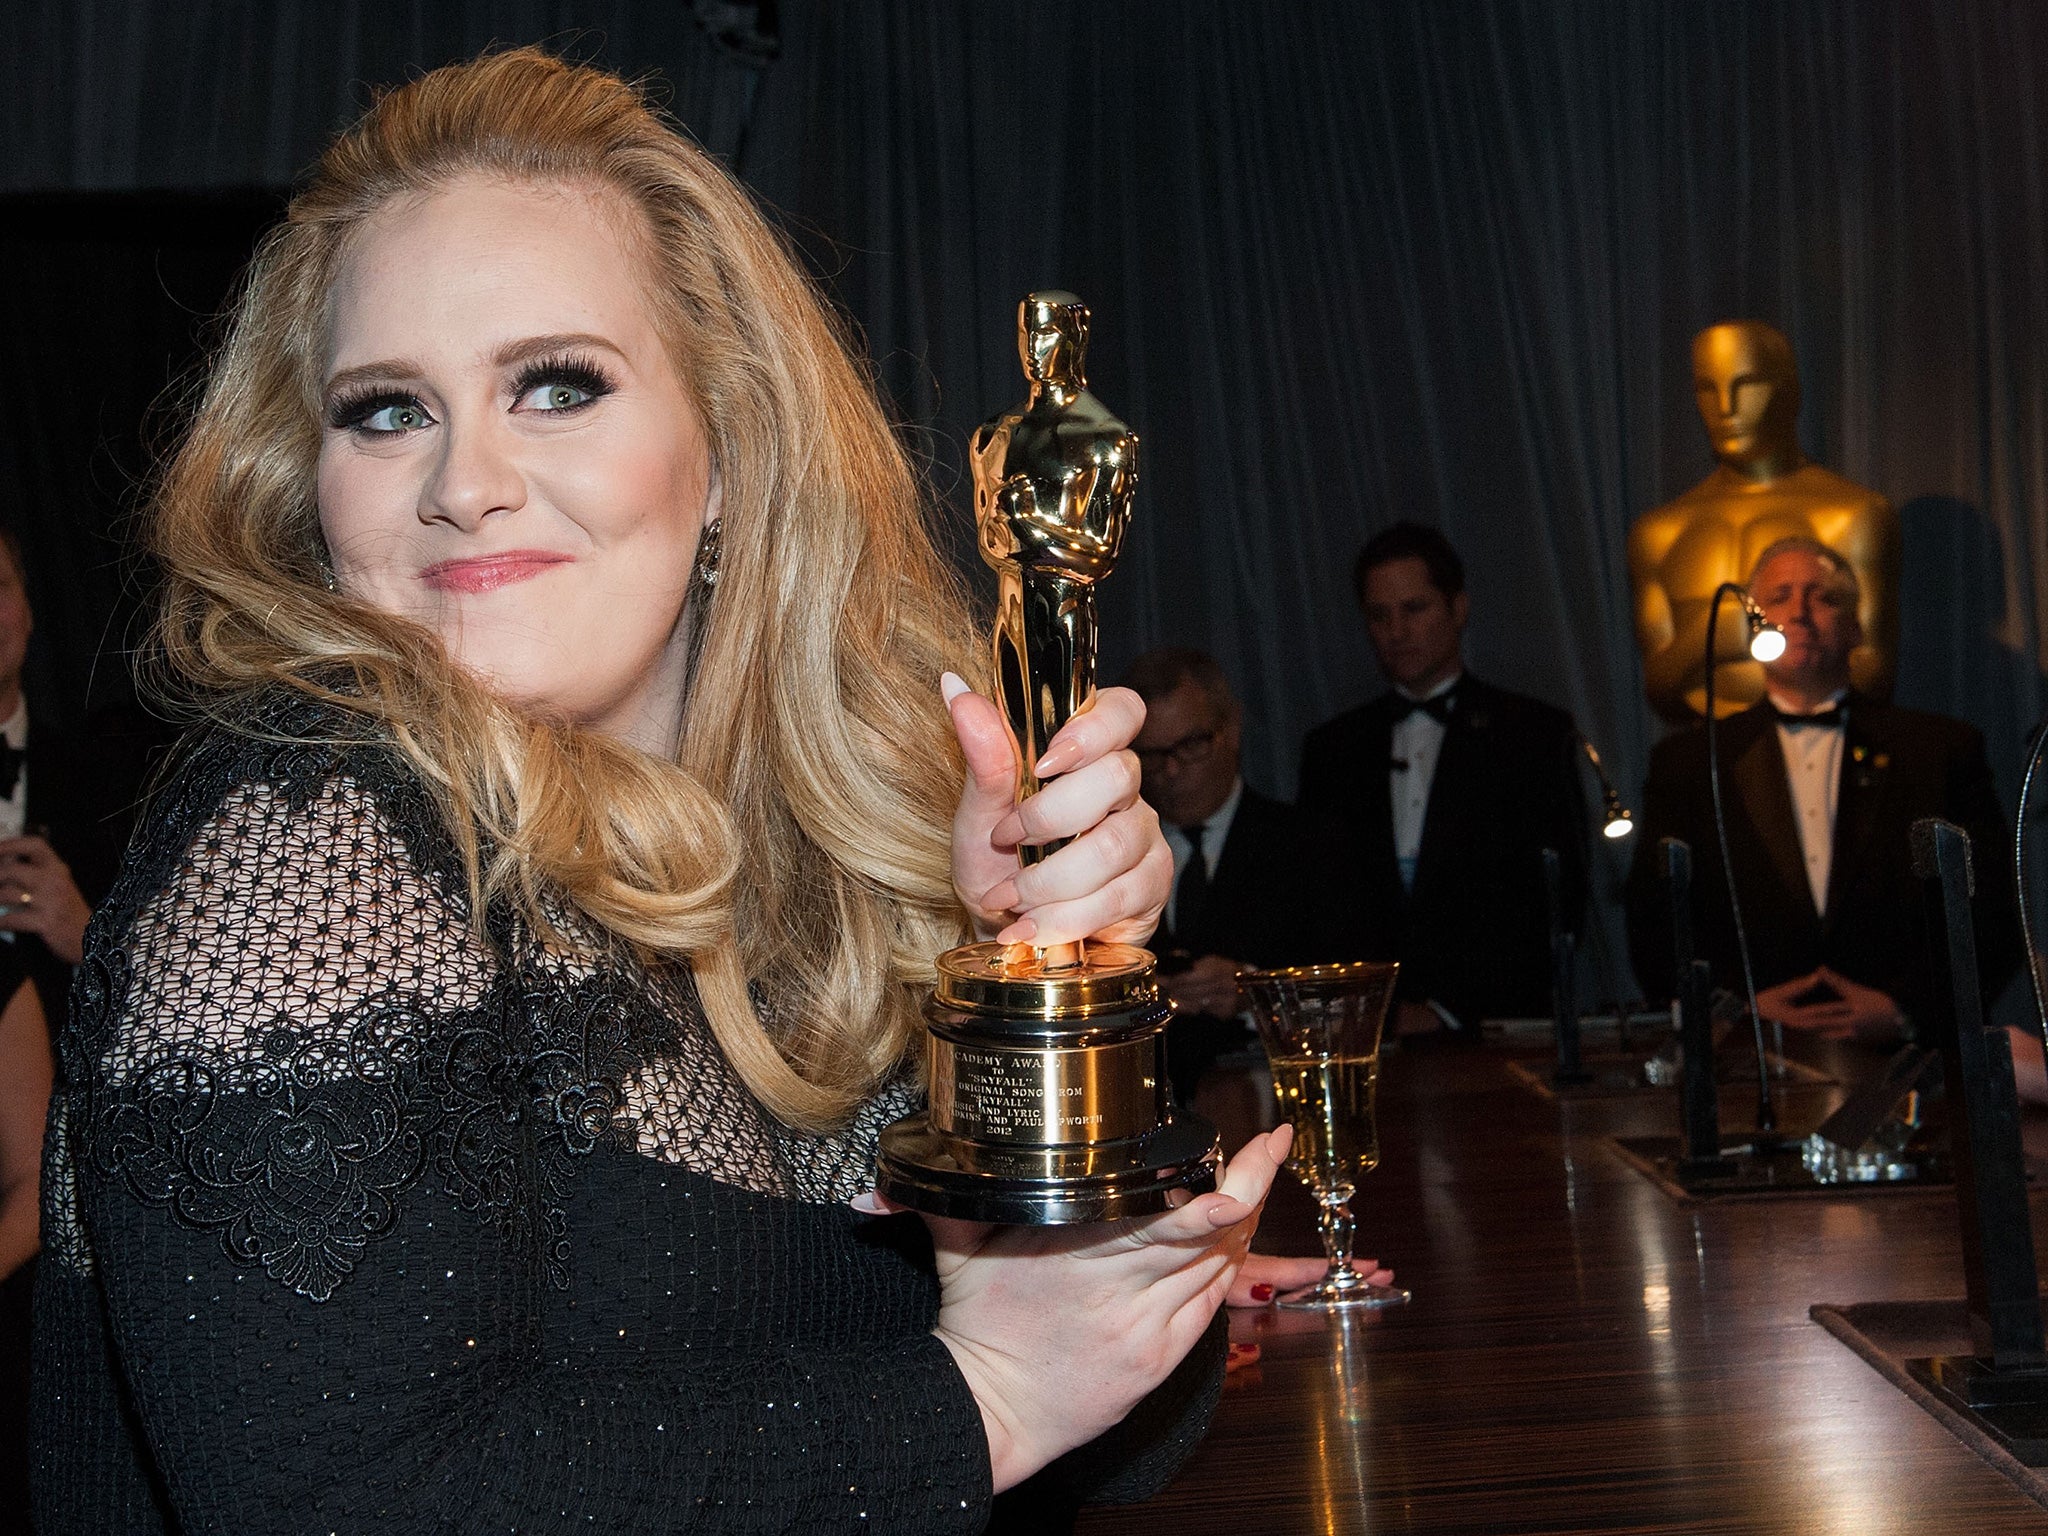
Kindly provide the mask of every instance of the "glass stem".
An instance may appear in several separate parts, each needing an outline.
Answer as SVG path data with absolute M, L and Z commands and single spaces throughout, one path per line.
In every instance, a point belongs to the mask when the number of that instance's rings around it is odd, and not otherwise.
M 1349 1207 L 1351 1192 L 1347 1190 L 1341 1197 L 1323 1200 L 1320 1205 L 1319 1226 L 1329 1265 L 1323 1284 L 1333 1290 L 1349 1290 L 1365 1284 L 1365 1280 L 1352 1267 L 1354 1236 L 1354 1220 Z

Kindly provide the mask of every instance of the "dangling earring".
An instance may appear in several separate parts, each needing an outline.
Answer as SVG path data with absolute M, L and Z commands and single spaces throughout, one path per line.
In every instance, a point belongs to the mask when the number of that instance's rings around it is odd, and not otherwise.
M 686 635 L 685 640 L 686 653 L 684 691 L 685 709 L 692 694 L 708 624 L 708 610 L 715 595 L 719 574 L 722 519 L 714 518 L 706 523 L 701 534 L 685 614 Z
M 714 588 L 718 582 L 722 524 L 722 519 L 714 518 L 706 524 L 702 532 L 695 565 L 695 580 L 701 588 Z

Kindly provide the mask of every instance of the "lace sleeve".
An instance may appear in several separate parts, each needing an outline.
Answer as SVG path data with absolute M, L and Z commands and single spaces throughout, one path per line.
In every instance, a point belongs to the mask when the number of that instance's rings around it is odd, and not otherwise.
M 923 1328 L 834 1344 L 783 1338 L 722 1350 L 599 1351 L 581 1335 L 563 1275 L 570 1241 L 561 1132 L 535 1105 L 531 977 L 507 973 L 434 856 L 432 828 L 375 784 L 332 771 L 312 782 L 259 780 L 228 787 L 210 813 L 151 829 L 132 868 L 90 937 L 50 1155 L 52 1259 L 39 1299 L 38 1528 L 230 1530 L 977 1530 L 988 1509 L 988 1465 L 978 1412 L 946 1350 Z M 766 1197 L 706 1185 L 699 1229 L 742 1245 Z M 802 1207 L 813 1226 L 854 1219 L 829 1207 Z M 669 1290 L 670 1320 L 671 1332 L 692 1301 Z
M 215 1232 L 229 1257 L 251 1262 L 307 1300 L 325 1302 L 397 1218 L 397 1199 L 420 1180 L 430 1159 L 457 1178 L 463 1203 L 482 1210 L 506 1205 L 495 1186 L 513 1175 L 510 1146 L 480 1150 L 459 1104 L 434 1090 L 452 1077 L 426 1058 L 430 1042 L 493 1037 L 493 959 L 453 895 L 437 888 L 363 787 L 338 779 L 303 798 L 268 783 L 237 788 L 197 835 L 168 885 L 139 911 L 114 962 L 117 984 L 101 1015 L 87 1018 L 93 1163 L 147 1203 L 169 1208 L 185 1224 Z

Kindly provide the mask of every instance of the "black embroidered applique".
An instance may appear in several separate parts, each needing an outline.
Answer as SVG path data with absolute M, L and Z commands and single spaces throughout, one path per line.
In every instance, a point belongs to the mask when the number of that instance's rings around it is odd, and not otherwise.
M 628 1149 L 761 1192 L 840 1201 L 869 1186 L 875 1135 L 908 1101 L 901 1092 L 839 1137 L 806 1137 L 777 1126 L 743 1090 L 714 1044 L 687 976 L 653 977 L 602 939 L 585 936 L 587 953 L 557 953 L 496 910 L 485 935 L 469 917 L 457 856 L 433 806 L 400 758 L 335 713 L 298 700 L 273 700 L 248 735 L 218 735 L 197 749 L 167 789 L 115 893 L 94 923 L 65 1050 L 84 1156 L 186 1225 L 216 1231 L 224 1251 L 315 1302 L 331 1298 L 422 1185 L 508 1240 L 536 1243 L 549 1282 L 567 1285 L 570 1234 L 566 1211 L 575 1164 L 602 1145 Z M 335 741 L 333 747 L 276 742 L 279 736 Z
M 368 1243 L 393 1228 L 398 1195 L 418 1178 L 423 1150 L 411 1074 L 366 1040 L 351 1040 L 344 1051 L 278 1022 L 265 1031 L 256 1057 L 213 1069 L 190 1061 L 158 1064 L 104 1103 L 94 1130 L 95 1159 L 103 1173 L 120 1173 L 140 1198 L 171 1206 L 180 1221 L 218 1230 L 224 1250 L 312 1300 L 324 1302 L 355 1267 Z

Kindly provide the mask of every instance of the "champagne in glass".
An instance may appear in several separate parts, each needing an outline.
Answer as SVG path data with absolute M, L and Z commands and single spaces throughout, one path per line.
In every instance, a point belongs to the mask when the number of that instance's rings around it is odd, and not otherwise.
M 1379 1162 L 1375 1118 L 1377 1056 L 1274 1056 L 1269 1057 L 1275 1095 L 1282 1115 L 1297 1128 L 1288 1166 L 1319 1197 L 1349 1199 L 1355 1192 L 1356 1179 L 1375 1168 Z
M 1407 1302 L 1407 1290 L 1371 1284 L 1352 1268 L 1353 1220 L 1349 1207 L 1360 1178 L 1379 1164 L 1375 1101 L 1381 1032 L 1399 965 L 1393 963 L 1361 962 L 1242 973 L 1241 978 L 1269 1061 L 1279 1113 L 1296 1128 L 1288 1165 L 1318 1201 L 1321 1234 L 1330 1268 L 1315 1285 L 1280 1298 L 1280 1305 L 1307 1308 L 1377 1307 Z

